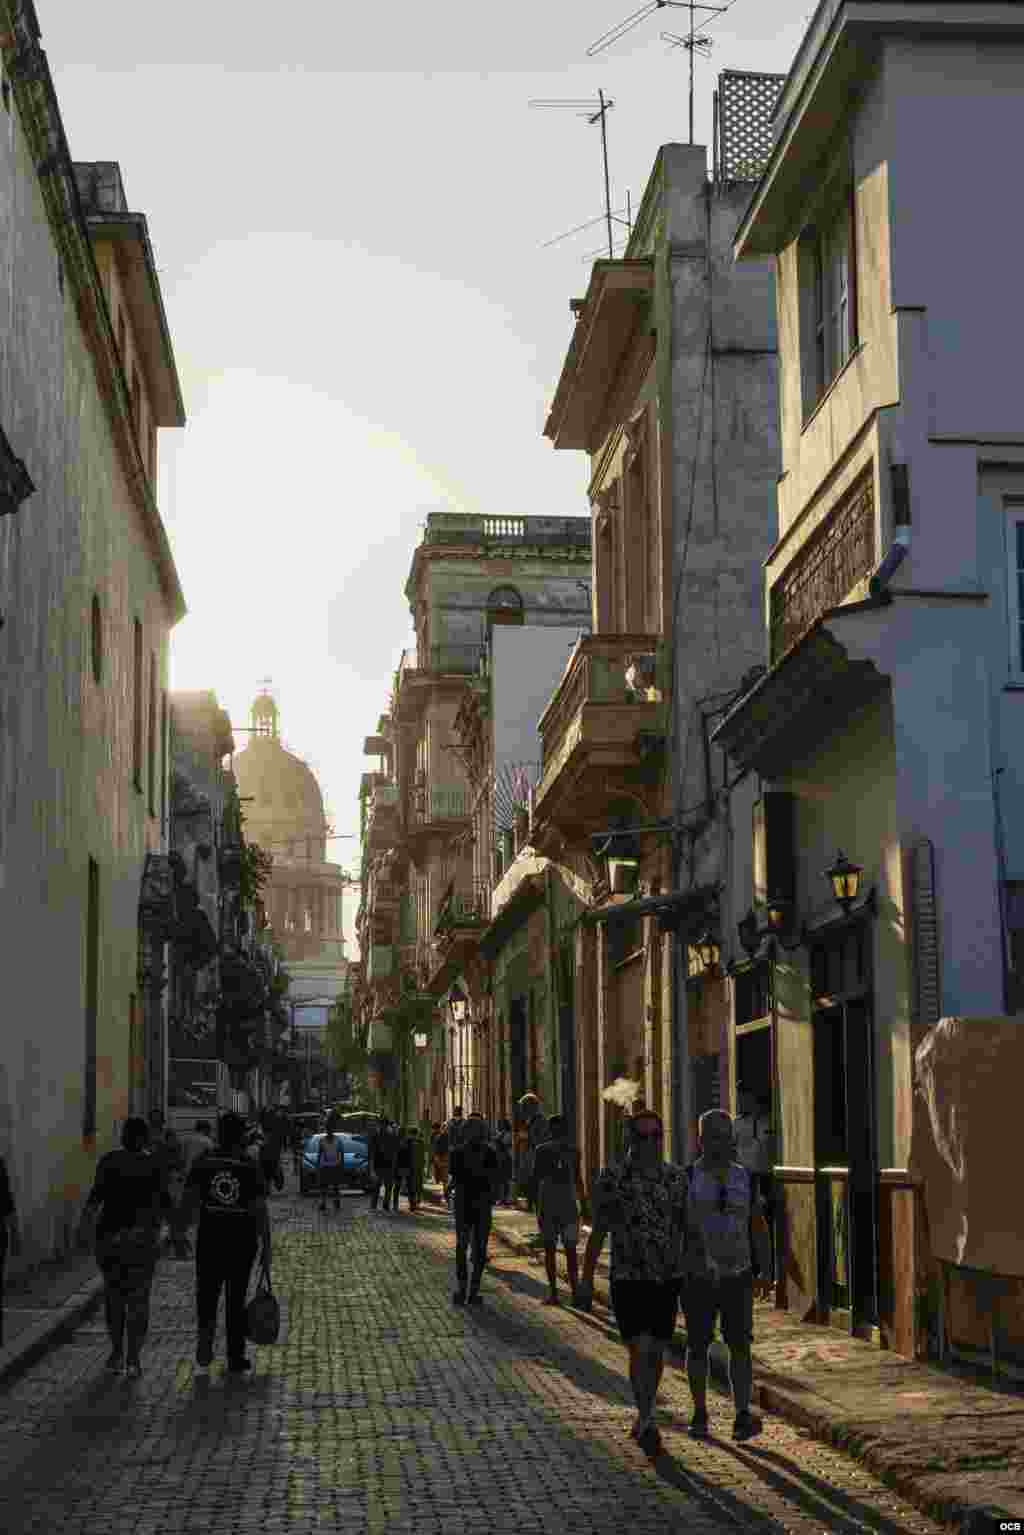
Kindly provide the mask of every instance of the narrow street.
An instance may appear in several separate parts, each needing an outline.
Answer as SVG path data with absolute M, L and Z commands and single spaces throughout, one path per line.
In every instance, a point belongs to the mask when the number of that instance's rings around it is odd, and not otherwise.
M 714 1441 L 696 1445 L 685 1434 L 689 1403 L 683 1373 L 669 1365 L 662 1400 L 663 1453 L 652 1463 L 633 1444 L 624 1350 L 600 1307 L 591 1318 L 541 1307 L 542 1269 L 494 1244 L 482 1308 L 466 1312 L 452 1308 L 452 1218 L 434 1205 L 396 1215 L 369 1212 L 365 1198 L 347 1197 L 340 1214 L 319 1215 L 312 1199 L 301 1200 L 290 1191 L 273 1201 L 275 1285 L 284 1309 L 281 1345 L 252 1351 L 256 1367 L 249 1379 L 226 1378 L 222 1355 L 207 1376 L 194 1371 L 193 1264 L 163 1260 L 158 1269 L 142 1381 L 111 1380 L 101 1373 L 108 1348 L 101 1312 L 37 1363 L 0 1398 L 0 1528 L 8 1535 L 151 1535 L 304 1532 L 330 1528 L 361 1535 L 462 1531 L 624 1531 L 637 1535 L 761 1528 L 805 1535 L 939 1530 L 854 1463 L 771 1417 L 760 1440 L 739 1447 L 731 1442 L 731 1405 L 720 1395 L 711 1398 Z

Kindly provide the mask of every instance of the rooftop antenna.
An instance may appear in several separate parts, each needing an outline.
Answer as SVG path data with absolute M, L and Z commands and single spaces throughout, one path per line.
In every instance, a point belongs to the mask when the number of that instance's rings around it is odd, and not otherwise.
M 614 218 L 611 205 L 606 126 L 607 113 L 614 105 L 613 101 L 605 98 L 603 90 L 599 90 L 597 99 L 534 100 L 529 103 L 530 108 L 572 110 L 578 116 L 585 117 L 589 124 L 600 122 L 605 191 L 605 220 L 607 228 L 608 250 L 609 260 L 614 256 L 612 223 Z M 580 229 L 588 227 L 585 223 Z M 574 230 L 568 233 L 579 232 Z
M 592 57 L 608 48 L 656 12 L 664 8 L 688 9 L 690 13 L 690 28 L 687 38 L 678 38 L 671 34 L 661 33 L 662 37 L 677 46 L 684 46 L 690 54 L 689 83 L 689 144 L 694 144 L 694 55 L 698 52 L 706 58 L 712 45 L 707 36 L 698 36 L 695 23 L 695 11 L 721 14 L 730 7 L 700 4 L 693 0 L 647 0 L 647 2 L 596 40 L 587 50 L 587 56 Z

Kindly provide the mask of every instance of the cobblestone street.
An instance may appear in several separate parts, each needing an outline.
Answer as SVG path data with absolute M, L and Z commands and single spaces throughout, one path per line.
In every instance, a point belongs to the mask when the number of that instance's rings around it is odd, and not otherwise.
M 254 1352 L 255 1368 L 249 1379 L 226 1378 L 222 1354 L 207 1376 L 194 1369 L 193 1265 L 164 1260 L 159 1267 L 142 1381 L 108 1380 L 101 1371 L 108 1349 L 100 1313 L 40 1361 L 0 1399 L 0 1527 L 9 1535 L 60 1530 L 62 1535 L 117 1535 L 337 1529 L 353 1532 L 567 1530 L 652 1532 L 766 1528 L 800 1532 L 937 1530 L 848 1459 L 773 1418 L 753 1445 L 732 1444 L 730 1403 L 712 1397 L 714 1442 L 699 1446 L 685 1435 L 688 1401 L 683 1374 L 669 1367 L 663 1401 L 663 1454 L 650 1463 L 627 1436 L 632 1421 L 622 1348 L 600 1309 L 590 1318 L 540 1307 L 543 1283 L 537 1265 L 497 1249 L 485 1282 L 486 1305 L 467 1313 L 452 1308 L 451 1217 L 435 1207 L 396 1216 L 370 1212 L 361 1197 L 321 1217 L 312 1201 L 286 1196 L 273 1201 L 276 1285 L 283 1307 L 282 1342 Z

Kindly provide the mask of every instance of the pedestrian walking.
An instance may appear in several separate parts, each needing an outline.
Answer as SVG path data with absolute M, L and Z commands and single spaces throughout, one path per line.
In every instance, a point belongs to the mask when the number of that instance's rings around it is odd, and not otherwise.
M 16 1257 L 20 1249 L 20 1236 L 15 1205 L 5 1160 L 0 1156 L 0 1348 L 3 1344 L 3 1318 L 4 1272 L 9 1248 Z
M 537 1202 L 537 1190 L 535 1172 L 535 1160 L 538 1147 L 548 1136 L 548 1120 L 544 1115 L 541 1103 L 536 1094 L 530 1092 L 523 1095 L 519 1101 L 518 1107 L 521 1119 L 526 1131 L 525 1144 L 519 1178 L 526 1200 L 528 1210 L 535 1210 Z
M 320 1191 L 320 1212 L 326 1213 L 326 1202 L 328 1190 L 332 1192 L 335 1211 L 340 1210 L 340 1185 L 344 1162 L 343 1144 L 334 1132 L 333 1122 L 329 1122 L 327 1130 L 320 1138 L 317 1159 L 318 1182 Z
M 566 1119 L 558 1114 L 548 1120 L 550 1139 L 540 1144 L 534 1157 L 540 1228 L 544 1243 L 545 1265 L 550 1293 L 543 1299 L 546 1305 L 558 1305 L 557 1272 L 557 1248 L 560 1239 L 564 1247 L 571 1294 L 575 1301 L 578 1284 L 578 1262 L 577 1247 L 579 1235 L 580 1206 L 585 1197 L 579 1152 L 569 1139 Z
M 268 1254 L 270 1235 L 266 1198 L 266 1185 L 261 1168 L 245 1155 L 246 1123 L 239 1114 L 225 1113 L 219 1121 L 217 1151 L 195 1161 L 186 1181 L 186 1203 L 190 1213 L 199 1208 L 199 1226 L 196 1247 L 196 1297 L 198 1332 L 196 1359 L 199 1368 L 208 1368 L 213 1358 L 220 1293 L 224 1289 L 228 1370 L 239 1374 L 251 1368 L 251 1361 L 245 1356 L 245 1309 L 247 1288 L 252 1267 L 261 1239 Z
M 404 1186 L 411 1208 L 412 1198 L 409 1189 L 411 1170 L 411 1131 L 409 1126 L 401 1126 L 398 1131 L 398 1147 L 395 1165 L 395 1179 L 393 1205 L 396 1214 L 399 1208 L 399 1196 Z
M 432 1149 L 434 1181 L 440 1184 L 443 1190 L 447 1191 L 449 1171 L 449 1142 L 447 1126 L 437 1121 L 433 1128 Z
M 762 1420 L 751 1411 L 752 1379 L 753 1301 L 755 1292 L 766 1298 L 772 1285 L 768 1275 L 771 1258 L 767 1227 L 747 1169 L 735 1160 L 736 1145 L 733 1121 L 724 1110 L 708 1110 L 699 1121 L 698 1159 L 685 1170 L 688 1184 L 686 1277 L 682 1292 L 687 1338 L 687 1369 L 694 1410 L 690 1431 L 695 1438 L 708 1434 L 707 1392 L 708 1352 L 716 1321 L 720 1316 L 722 1335 L 730 1356 L 730 1374 L 735 1410 L 733 1438 L 746 1440 L 761 1432 Z
M 647 1453 L 655 1454 L 661 1444 L 653 1413 L 664 1366 L 664 1354 L 673 1337 L 684 1270 L 687 1183 L 685 1169 L 663 1161 L 663 1128 L 660 1116 L 647 1109 L 627 1121 L 628 1146 L 626 1160 L 601 1170 L 594 1191 L 593 1222 L 577 1293 L 579 1309 L 591 1309 L 594 1272 L 607 1235 L 611 1233 L 611 1300 L 619 1331 L 629 1350 L 629 1375 L 638 1415 L 630 1433 Z
M 767 1223 L 773 1261 L 763 1278 L 774 1274 L 774 1204 L 773 1173 L 775 1158 L 775 1147 L 771 1123 L 770 1100 L 747 1088 L 739 1087 L 738 1092 L 740 1113 L 734 1122 L 736 1160 L 750 1172 L 754 1199 L 759 1202 Z
M 507 1118 L 500 1118 L 497 1125 L 496 1147 L 499 1163 L 499 1176 L 498 1203 L 508 1206 L 512 1201 L 512 1195 L 514 1164 L 514 1153 L 512 1125 Z
M 112 1349 L 105 1366 L 108 1371 L 137 1379 L 141 1374 L 141 1348 L 148 1330 L 151 1288 L 157 1260 L 162 1217 L 172 1215 L 172 1200 L 160 1162 L 147 1153 L 151 1134 L 144 1119 L 131 1116 L 122 1127 L 121 1149 L 106 1153 L 98 1163 L 93 1186 L 87 1198 L 80 1234 L 82 1244 L 93 1248 L 104 1282 L 105 1317 Z
M 419 1127 L 414 1127 L 410 1135 L 409 1148 L 409 1201 L 411 1210 L 416 1210 L 422 1201 L 425 1176 L 426 1156 L 426 1147 Z
M 192 1165 L 199 1156 L 208 1154 L 215 1149 L 215 1142 L 210 1121 L 204 1119 L 196 1120 L 194 1130 L 184 1146 L 185 1156 L 185 1173 L 186 1177 Z
M 455 1150 L 461 1145 L 466 1125 L 462 1104 L 454 1106 L 451 1116 L 446 1125 L 446 1130 L 448 1145 L 449 1168 L 444 1190 L 446 1203 L 450 1203 L 453 1190 L 451 1171 L 451 1159 Z
M 397 1207 L 396 1181 L 397 1177 L 396 1167 L 399 1148 L 399 1139 L 396 1125 L 382 1115 L 382 1123 L 374 1145 L 374 1168 L 375 1192 L 370 1204 L 375 1208 L 378 1194 L 382 1196 L 381 1208 L 386 1212 L 390 1210 L 393 1193 Z
M 284 1179 L 281 1167 L 282 1137 L 276 1114 L 269 1110 L 264 1110 L 261 1119 L 261 1132 L 262 1136 L 259 1153 L 260 1165 L 269 1190 L 272 1186 L 279 1191 L 283 1188 Z
M 498 1174 L 497 1152 L 486 1140 L 486 1127 L 481 1115 L 473 1113 L 466 1122 L 460 1143 L 450 1155 L 450 1175 L 453 1191 L 456 1227 L 456 1263 L 457 1285 L 452 1301 L 457 1305 L 481 1303 L 480 1286 L 488 1255 L 488 1246 Z M 472 1270 L 471 1274 L 466 1256 L 472 1248 Z

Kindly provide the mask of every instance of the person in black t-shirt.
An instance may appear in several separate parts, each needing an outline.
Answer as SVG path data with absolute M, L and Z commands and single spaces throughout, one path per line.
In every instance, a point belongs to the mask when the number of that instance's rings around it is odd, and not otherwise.
M 487 1248 L 491 1228 L 494 1199 L 500 1175 L 497 1153 L 486 1140 L 486 1125 L 480 1113 L 472 1113 L 467 1120 L 459 1143 L 450 1156 L 450 1178 L 454 1193 L 454 1207 L 456 1223 L 456 1253 L 457 1287 L 452 1299 L 456 1305 L 481 1303 L 480 1286 L 483 1270 L 487 1262 Z M 471 1244 L 473 1252 L 472 1277 L 468 1270 L 467 1251 Z
M 220 1118 L 217 1151 L 200 1156 L 192 1165 L 186 1182 L 185 1199 L 190 1213 L 199 1208 L 199 1223 L 196 1247 L 197 1363 L 204 1370 L 212 1362 L 220 1293 L 226 1291 L 225 1309 L 228 1367 L 233 1374 L 252 1368 L 245 1354 L 245 1306 L 249 1278 L 261 1239 L 269 1249 L 269 1229 L 266 1181 L 259 1164 L 246 1156 L 244 1146 L 246 1126 L 241 1116 L 229 1112 Z
M 83 1236 L 88 1240 L 88 1228 L 98 1209 L 100 1213 L 95 1226 L 95 1255 L 104 1279 L 106 1321 L 112 1344 L 106 1369 L 136 1378 L 141 1374 L 140 1350 L 148 1329 L 151 1288 L 157 1259 L 160 1225 L 164 1216 L 171 1214 L 173 1207 L 162 1169 L 148 1153 L 149 1129 L 142 1118 L 128 1118 L 122 1129 L 122 1149 L 105 1154 L 98 1164 L 94 1184 L 87 1200 Z M 123 1350 L 127 1332 L 127 1355 Z

